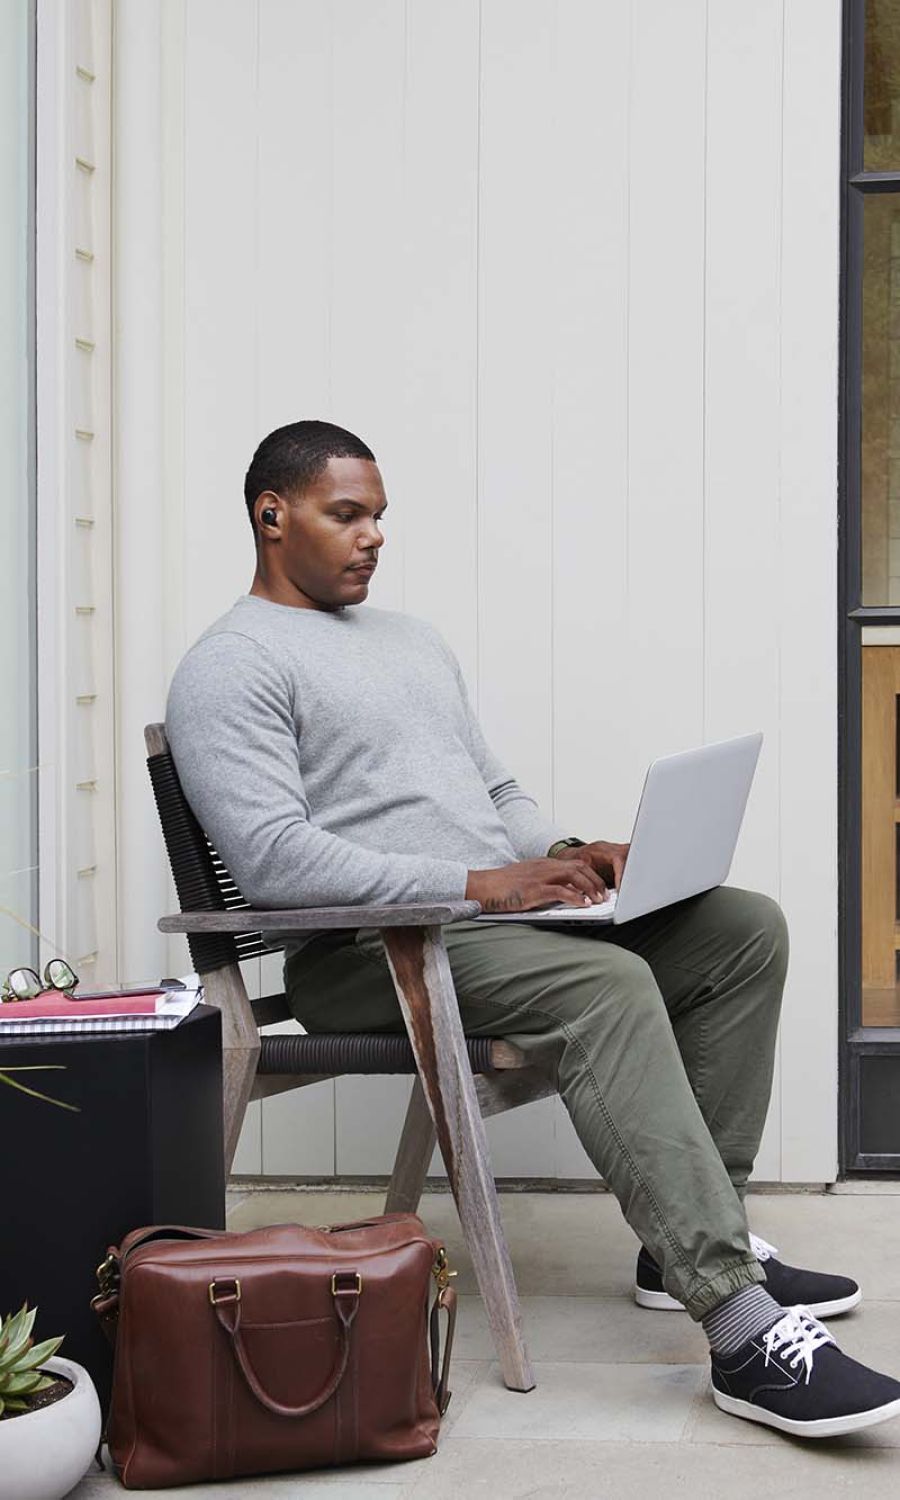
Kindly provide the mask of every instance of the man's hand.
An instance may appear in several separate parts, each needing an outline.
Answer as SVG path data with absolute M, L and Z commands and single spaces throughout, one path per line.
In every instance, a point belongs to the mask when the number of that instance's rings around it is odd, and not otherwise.
M 566 861 L 546 857 L 540 859 L 516 862 L 501 868 L 469 871 L 465 895 L 466 899 L 479 901 L 485 912 L 523 911 L 558 902 L 579 907 L 607 900 L 606 884 L 587 860 Z M 569 852 L 580 855 L 585 851 L 578 849 Z
M 579 847 L 570 846 L 559 851 L 556 858 L 561 860 L 586 862 L 594 871 L 602 877 L 605 883 L 619 889 L 620 883 L 631 844 L 614 843 L 603 841 L 595 841 Z

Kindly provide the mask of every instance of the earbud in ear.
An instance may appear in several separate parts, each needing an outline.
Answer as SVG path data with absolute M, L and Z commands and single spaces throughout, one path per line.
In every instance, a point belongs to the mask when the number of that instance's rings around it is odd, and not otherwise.
M 264 508 L 261 514 L 262 523 L 273 525 L 276 523 L 277 518 L 275 510 L 271 508 Z

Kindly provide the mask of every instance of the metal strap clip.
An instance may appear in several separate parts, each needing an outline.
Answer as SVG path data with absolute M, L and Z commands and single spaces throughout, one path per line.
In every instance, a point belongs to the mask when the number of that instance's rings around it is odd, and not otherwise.
M 109 1253 L 96 1269 L 96 1277 L 101 1296 L 106 1297 L 116 1291 L 119 1281 L 119 1274 L 118 1259 Z
M 361 1295 L 363 1284 L 361 1274 L 357 1272 L 335 1272 L 331 1278 L 331 1296 L 346 1295 Z M 352 1281 L 353 1285 L 338 1285 L 338 1281 Z
M 209 1284 L 208 1291 L 210 1303 L 214 1306 L 221 1304 L 241 1302 L 241 1284 L 238 1278 L 226 1278 L 221 1281 L 214 1281 Z M 234 1291 L 220 1295 L 216 1293 L 218 1286 L 231 1286 Z
M 439 1294 L 444 1292 L 448 1288 L 450 1280 L 458 1275 L 457 1271 L 450 1270 L 445 1248 L 442 1246 L 438 1251 L 432 1268 Z

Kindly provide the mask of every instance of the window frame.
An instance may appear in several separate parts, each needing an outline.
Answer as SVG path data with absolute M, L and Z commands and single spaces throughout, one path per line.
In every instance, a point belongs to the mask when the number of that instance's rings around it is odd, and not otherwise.
M 861 1150 L 860 1131 L 864 1060 L 871 1055 L 895 1056 L 900 1071 L 900 1028 L 884 1029 L 863 1026 L 861 971 L 861 922 L 862 637 L 865 626 L 900 626 L 900 606 L 862 604 L 862 506 L 861 483 L 863 215 L 867 195 L 900 192 L 900 172 L 867 172 L 864 168 L 864 88 L 866 0 L 845 0 L 842 83 L 841 235 L 838 485 L 839 499 L 838 560 L 838 600 L 839 932 L 840 1100 L 839 1159 L 842 1176 L 900 1172 L 900 1153 L 866 1153 Z

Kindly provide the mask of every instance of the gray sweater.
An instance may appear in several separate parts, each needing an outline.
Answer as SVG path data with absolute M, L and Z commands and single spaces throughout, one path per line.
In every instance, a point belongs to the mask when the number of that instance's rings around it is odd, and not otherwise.
M 179 777 L 196 816 L 250 905 L 267 908 L 440 901 L 464 898 L 469 869 L 496 868 L 521 859 L 540 858 L 564 832 L 551 824 L 488 749 L 470 704 L 457 659 L 435 628 L 416 617 L 364 605 L 328 612 L 282 605 L 247 594 L 200 636 L 178 665 L 168 696 L 165 726 Z M 271 935 L 291 954 L 313 935 Z

